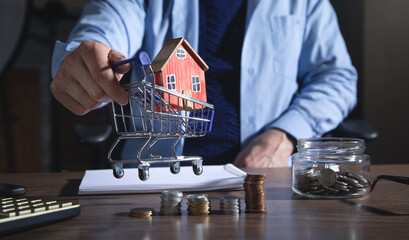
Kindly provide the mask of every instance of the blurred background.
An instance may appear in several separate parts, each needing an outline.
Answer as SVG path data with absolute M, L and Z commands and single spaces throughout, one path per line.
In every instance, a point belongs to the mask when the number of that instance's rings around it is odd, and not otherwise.
M 75 171 L 93 168 L 107 167 L 107 152 L 116 137 L 115 132 L 105 132 L 86 145 L 78 134 L 78 124 L 102 125 L 111 122 L 112 115 L 109 106 L 79 117 L 69 112 L 53 99 L 49 90 L 50 78 L 50 60 L 55 40 L 65 41 L 70 31 L 88 0 L 0 0 L 0 165 L 0 172 L 22 172 Z M 409 145 L 409 18 L 409 0 L 330 0 L 337 13 L 340 26 L 353 62 L 359 73 L 358 105 L 348 118 L 363 119 L 377 129 L 379 135 L 377 139 L 367 143 L 367 153 L 371 156 L 373 164 L 398 163 L 409 163 L 406 149 Z

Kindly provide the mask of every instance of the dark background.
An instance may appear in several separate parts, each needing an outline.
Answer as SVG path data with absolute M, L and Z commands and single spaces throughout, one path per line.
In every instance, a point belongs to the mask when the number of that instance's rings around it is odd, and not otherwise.
M 59 1 L 33 0 L 30 7 L 26 8 L 23 0 L 1 0 L 0 5 L 0 55 L 8 49 L 13 55 L 11 64 L 6 65 L 6 72 L 1 75 L 0 121 L 0 172 L 74 171 L 89 168 L 90 147 L 79 142 L 73 134 L 72 127 L 74 123 L 88 123 L 92 124 L 109 123 L 112 117 L 109 108 L 100 109 L 81 117 L 76 116 L 66 110 L 53 100 L 49 92 L 50 76 L 50 60 L 55 38 L 64 42 L 87 0 L 64 0 Z M 350 118 L 361 118 L 373 125 L 379 132 L 379 137 L 375 141 L 367 143 L 367 153 L 371 156 L 373 164 L 390 163 L 409 163 L 406 151 L 409 141 L 409 63 L 409 0 L 331 0 L 338 15 L 339 23 L 353 61 L 359 73 L 358 105 L 350 115 Z M 23 11 L 27 11 L 26 18 L 22 20 L 25 31 L 18 43 L 18 49 L 13 49 L 3 38 L 19 27 L 19 22 L 14 19 Z M 99 146 L 100 160 L 99 167 L 107 167 L 106 153 L 116 137 L 113 132 L 108 140 Z M 2 64 L 7 60 L 1 55 Z

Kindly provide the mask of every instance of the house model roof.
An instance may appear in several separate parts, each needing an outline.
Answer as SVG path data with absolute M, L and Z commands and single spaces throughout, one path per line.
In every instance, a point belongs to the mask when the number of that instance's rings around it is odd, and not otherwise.
M 202 69 L 203 71 L 207 71 L 209 68 L 208 66 L 203 60 L 195 51 L 187 41 L 183 38 L 175 38 L 177 39 L 172 39 L 167 41 L 154 59 L 151 66 L 152 66 L 153 72 L 159 72 L 163 71 L 164 68 L 172 57 L 176 52 L 180 45 L 182 45 L 185 49 Z

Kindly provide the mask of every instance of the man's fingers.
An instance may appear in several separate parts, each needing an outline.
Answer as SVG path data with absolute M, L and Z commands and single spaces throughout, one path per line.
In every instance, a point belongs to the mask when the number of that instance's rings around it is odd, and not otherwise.
M 91 75 L 89 71 L 86 67 L 85 62 L 79 57 L 77 53 L 72 53 L 66 57 L 65 62 L 70 65 L 70 69 L 75 69 L 75 71 L 72 71 L 72 79 L 78 83 L 86 92 L 89 97 L 93 100 L 97 102 L 106 102 L 110 100 L 102 88 L 93 80 Z M 77 87 L 79 86 L 74 86 Z
M 108 59 L 110 63 L 115 63 L 126 60 L 126 58 L 121 52 L 111 49 L 111 50 L 108 55 Z M 131 66 L 129 63 L 127 64 L 120 65 L 116 67 L 115 67 L 114 71 L 117 73 L 121 74 L 125 74 L 126 73 L 130 70 Z M 117 74 L 117 78 L 119 79 L 123 76 L 122 75 L 118 76 Z
M 77 82 L 75 81 L 70 81 L 70 87 L 71 91 L 67 93 L 69 95 L 82 105 L 85 109 L 92 110 L 98 107 L 98 106 L 102 103 L 97 101 L 88 95 L 87 91 Z
M 258 159 L 258 160 L 253 163 L 253 166 L 256 168 L 262 168 L 271 167 L 269 166 L 271 159 L 271 157 L 266 155 L 263 156 Z
M 243 159 L 242 154 L 243 156 L 242 150 L 236 157 L 233 163 L 235 166 L 240 167 L 245 167 L 243 163 Z
M 110 63 L 108 59 L 110 48 L 104 45 L 86 42 L 84 42 L 78 47 L 82 48 L 80 52 L 81 56 L 89 71 L 92 78 L 103 90 L 108 97 L 119 104 L 124 105 L 128 102 L 128 97 L 126 92 L 120 85 L 113 71 L 110 66 Z
M 51 91 L 57 99 L 69 110 L 78 115 L 82 115 L 100 106 L 102 102 L 107 102 L 113 100 L 122 105 L 126 104 L 128 100 L 127 92 L 121 87 L 116 76 L 119 73 L 114 73 L 110 66 L 110 62 L 108 58 L 111 48 L 101 43 L 89 41 L 81 43 L 79 47 L 66 57 L 56 76 L 50 86 Z M 119 52 L 113 51 L 111 55 L 114 60 L 123 60 L 124 58 Z
M 77 101 L 69 95 L 64 92 L 52 90 L 55 97 L 62 105 L 70 111 L 77 115 L 83 115 L 91 111 L 85 108 Z M 50 88 L 53 89 L 53 84 L 51 84 Z
M 51 84 L 50 88 L 57 100 L 61 102 L 65 107 L 74 113 L 78 115 L 82 115 L 98 107 L 101 103 L 91 98 L 81 85 L 76 80 L 71 77 L 66 77 L 62 79 L 59 74 L 63 74 L 64 71 L 60 71 L 55 80 Z M 66 90 L 69 89 L 69 91 Z

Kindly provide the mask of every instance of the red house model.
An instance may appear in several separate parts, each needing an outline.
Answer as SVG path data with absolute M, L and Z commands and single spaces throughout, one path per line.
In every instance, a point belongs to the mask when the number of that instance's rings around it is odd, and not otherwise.
M 208 65 L 207 65 L 184 38 L 173 39 L 168 40 L 152 62 L 152 67 L 155 77 L 155 84 L 171 90 L 205 102 L 207 101 L 206 97 L 205 74 L 203 73 L 209 69 Z M 176 110 L 193 110 L 193 102 L 189 101 L 183 101 L 183 99 L 164 93 L 162 97 Z

